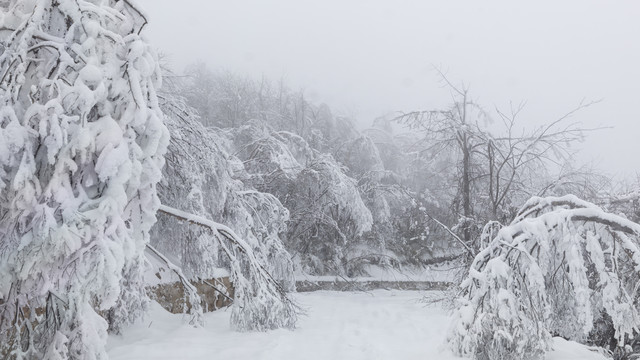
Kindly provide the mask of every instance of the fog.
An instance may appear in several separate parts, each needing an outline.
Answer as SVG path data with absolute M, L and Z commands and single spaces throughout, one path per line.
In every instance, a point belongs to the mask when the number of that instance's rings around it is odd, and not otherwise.
M 325 102 L 338 111 L 357 118 L 361 127 L 366 127 L 375 117 L 391 112 L 444 107 L 451 101 L 449 91 L 442 87 L 434 67 L 442 69 L 453 83 L 468 86 L 473 99 L 488 110 L 508 108 L 510 103 L 527 102 L 520 121 L 530 126 L 554 120 L 576 107 L 582 101 L 601 101 L 573 115 L 573 120 L 582 122 L 585 128 L 608 127 L 590 134 L 581 147 L 580 162 L 593 161 L 596 166 L 619 177 L 634 176 L 639 170 L 640 98 L 640 4 L 636 1 L 539 1 L 535 2 L 489 1 L 324 1 L 320 2 L 285 0 L 252 1 L 139 0 L 150 16 L 150 41 L 169 57 L 174 68 L 179 70 L 196 61 L 205 61 L 211 69 L 223 68 L 237 73 L 285 80 L 292 87 L 305 89 L 306 94 L 315 101 Z

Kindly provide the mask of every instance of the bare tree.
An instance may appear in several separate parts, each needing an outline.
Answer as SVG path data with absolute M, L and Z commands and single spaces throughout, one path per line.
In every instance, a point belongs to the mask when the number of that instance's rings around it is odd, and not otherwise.
M 420 141 L 414 144 L 421 157 L 436 158 L 444 153 L 453 153 L 456 163 L 458 186 L 452 211 L 458 215 L 459 223 L 456 228 L 462 232 L 462 237 L 467 244 L 472 240 L 477 224 L 493 220 L 505 221 L 510 213 L 511 203 L 520 196 L 522 201 L 537 192 L 536 188 L 545 186 L 537 181 L 547 168 L 564 163 L 572 156 L 570 144 L 580 141 L 587 130 L 569 120 L 575 113 L 593 104 L 582 102 L 574 109 L 554 121 L 529 131 L 522 128 L 517 119 L 525 104 L 514 107 L 508 113 L 495 109 L 501 123 L 501 132 L 495 135 L 486 124 L 491 120 L 487 111 L 471 99 L 468 87 L 455 87 L 442 72 L 438 71 L 444 84 L 449 88 L 453 101 L 447 109 L 416 111 L 401 114 L 394 120 L 422 133 Z M 476 211 L 476 207 L 488 209 L 485 213 Z
M 576 122 L 567 123 L 567 119 L 580 110 L 590 106 L 593 102 L 583 103 L 554 121 L 534 129 L 528 133 L 524 131 L 519 135 L 515 134 L 518 128 L 517 117 L 524 107 L 524 102 L 514 108 L 507 114 L 496 108 L 505 130 L 505 135 L 494 137 L 489 134 L 483 139 L 487 150 L 479 153 L 486 158 L 488 166 L 488 195 L 490 203 L 491 220 L 497 220 L 500 208 L 511 193 L 518 192 L 527 197 L 534 195 L 530 192 L 535 185 L 525 181 L 534 179 L 540 174 L 540 170 L 550 165 L 561 165 L 572 156 L 569 144 L 582 140 L 584 132 L 588 129 L 581 128 Z
M 472 171 L 472 162 L 475 154 L 479 154 L 486 141 L 486 133 L 479 128 L 477 119 L 486 115 L 485 111 L 470 99 L 467 88 L 460 89 L 449 82 L 445 76 L 441 74 L 451 91 L 454 100 L 452 105 L 445 109 L 439 110 L 415 111 L 401 114 L 395 120 L 415 130 L 419 130 L 423 135 L 420 143 L 416 144 L 420 149 L 420 154 L 434 157 L 443 152 L 452 149 L 459 155 L 459 193 L 462 203 L 462 215 L 465 219 L 469 219 L 473 216 L 472 201 L 472 185 L 474 181 Z M 465 242 L 469 242 L 471 238 L 471 233 L 468 227 L 463 230 Z

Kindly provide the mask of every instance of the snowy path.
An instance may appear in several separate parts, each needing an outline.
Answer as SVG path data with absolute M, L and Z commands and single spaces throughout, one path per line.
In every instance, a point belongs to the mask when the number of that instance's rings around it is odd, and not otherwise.
M 320 292 L 296 294 L 297 299 L 308 309 L 308 316 L 303 317 L 296 331 L 280 330 L 263 333 L 237 333 L 229 330 L 229 311 L 220 311 L 206 314 L 206 324 L 205 328 L 195 329 L 182 323 L 182 316 L 168 313 L 154 303 L 151 314 L 145 322 L 125 331 L 124 336 L 110 336 L 108 347 L 110 358 L 114 360 L 137 359 L 230 359 L 238 360 L 261 359 L 285 360 L 290 359 L 350 359 L 437 359 L 442 360 L 457 359 L 442 346 L 449 321 L 446 312 L 437 306 L 427 306 L 416 301 L 425 293 L 413 291 L 393 291 L 377 290 L 370 293 L 336 292 Z M 578 345 L 558 340 L 556 352 L 549 355 L 548 360 L 589 359 L 603 359 Z

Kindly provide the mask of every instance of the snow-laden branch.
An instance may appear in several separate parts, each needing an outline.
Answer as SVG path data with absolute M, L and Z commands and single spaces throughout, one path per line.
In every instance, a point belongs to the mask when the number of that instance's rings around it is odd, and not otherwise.
M 638 188 L 625 194 L 621 194 L 614 197 L 611 201 L 612 204 L 631 202 L 635 201 L 640 200 L 640 187 Z
M 263 330 L 279 328 L 294 328 L 299 314 L 301 311 L 298 305 L 291 300 L 284 289 L 271 275 L 255 256 L 251 247 L 232 230 L 228 227 L 203 217 L 164 205 L 160 205 L 159 212 L 189 223 L 207 228 L 212 231 L 230 262 L 231 278 L 234 285 L 235 298 L 231 316 L 232 326 L 241 331 L 250 330 Z
M 531 216 L 537 215 L 549 209 L 555 209 L 555 211 L 562 211 L 562 209 L 567 209 L 561 215 L 573 221 L 577 221 L 592 222 L 608 226 L 613 230 L 636 236 L 640 236 L 640 225 L 622 217 L 605 212 L 599 207 L 589 202 L 580 199 L 573 195 L 567 195 L 560 197 L 545 197 L 547 198 L 534 197 L 525 203 L 511 224 L 516 224 Z
M 626 341 L 640 330 L 640 314 L 637 307 L 638 291 L 638 279 L 640 275 L 640 225 L 620 216 L 608 213 L 595 205 L 570 195 L 561 197 L 532 198 L 522 208 L 513 222 L 500 230 L 488 246 L 475 257 L 467 278 L 462 283 L 458 309 L 454 313 L 454 321 L 449 340 L 454 351 L 459 354 L 478 357 L 511 359 L 516 354 L 529 354 L 533 357 L 541 355 L 548 349 L 552 334 L 579 341 L 587 338 L 596 323 L 605 324 L 610 323 L 612 336 L 619 347 L 624 347 Z M 607 344 L 613 339 L 604 339 Z
M 203 325 L 201 299 L 197 292 L 197 290 L 183 273 L 181 268 L 170 261 L 167 257 L 162 254 L 151 245 L 147 243 L 146 248 L 146 252 L 147 256 L 152 256 L 165 264 L 167 268 L 175 273 L 178 277 L 184 288 L 185 296 L 187 299 L 190 306 L 189 312 L 192 316 L 190 323 L 197 326 Z M 187 306 L 186 302 L 184 306 Z
M 427 217 L 435 222 L 451 235 L 456 241 L 462 245 L 469 254 L 473 255 L 474 251 L 473 250 L 467 243 L 454 233 L 451 229 L 435 218 L 431 216 L 427 213 L 425 213 Z

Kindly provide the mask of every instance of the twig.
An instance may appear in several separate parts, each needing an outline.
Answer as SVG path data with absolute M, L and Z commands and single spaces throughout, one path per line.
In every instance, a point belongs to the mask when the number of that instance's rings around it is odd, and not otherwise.
M 474 255 L 474 252 L 470 246 L 459 237 L 448 227 L 441 222 L 436 219 L 428 214 L 429 213 L 425 213 L 427 217 L 435 222 L 448 232 L 451 236 L 461 244 L 462 244 L 469 254 Z
M 214 285 L 205 280 L 201 280 L 202 282 L 211 287 L 216 291 L 218 292 L 228 300 L 233 303 L 233 299 L 229 297 L 226 293 L 219 289 Z

